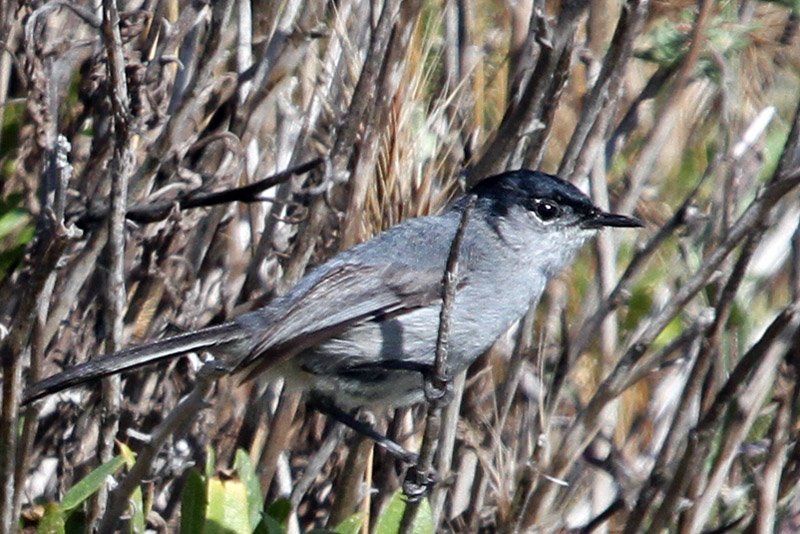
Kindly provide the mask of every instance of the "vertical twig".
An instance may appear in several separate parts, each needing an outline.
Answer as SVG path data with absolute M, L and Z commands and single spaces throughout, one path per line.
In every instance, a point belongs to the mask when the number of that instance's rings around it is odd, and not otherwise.
M 350 159 L 355 150 L 358 132 L 377 97 L 374 91 L 388 46 L 391 41 L 392 30 L 399 15 L 401 3 L 397 0 L 387 0 L 382 7 L 380 16 L 370 42 L 370 46 L 347 112 L 330 153 L 331 169 L 323 179 L 336 180 L 346 175 Z M 326 220 L 329 210 L 323 195 L 318 195 L 312 202 L 308 218 L 299 233 L 292 258 L 286 267 L 286 275 L 283 281 L 282 290 L 292 286 L 302 277 L 314 251 L 322 227 Z
M 465 206 L 448 255 L 443 281 L 442 304 L 435 353 L 434 371 L 431 380 L 430 386 L 434 394 L 445 395 L 453 379 L 449 374 L 447 358 L 448 354 L 452 310 L 456 294 L 459 272 L 459 255 L 464 233 L 477 200 L 476 196 L 472 195 Z M 439 398 L 430 402 L 428 408 L 418 464 L 410 468 L 425 477 L 432 471 L 434 456 L 437 450 L 441 431 L 442 400 L 448 401 L 449 399 Z M 413 530 L 414 523 L 421 499 L 410 499 L 406 506 L 399 530 L 400 534 L 410 534 Z
M 290 392 L 284 389 L 280 396 L 274 415 L 272 425 L 270 429 L 268 441 L 257 462 L 259 469 L 262 494 L 267 498 L 277 466 L 278 457 L 285 449 L 288 443 L 292 422 L 300 401 L 300 395 L 295 392 Z
M 437 452 L 435 469 L 437 473 L 450 473 L 452 465 L 455 442 L 461 410 L 462 400 L 466 382 L 466 370 L 453 378 L 453 398 L 444 409 L 444 413 L 442 417 L 442 428 L 441 437 Z M 448 491 L 451 487 L 448 483 L 434 486 L 430 500 L 434 525 L 439 525 L 441 521 Z
M 312 99 L 302 114 L 304 119 L 289 163 L 294 164 L 306 155 L 307 148 L 306 143 L 312 133 L 316 131 L 326 104 L 338 83 L 344 83 L 337 75 L 347 69 L 342 68 L 343 58 L 343 42 L 353 4 L 353 0 L 339 3 L 333 24 L 333 34 L 329 40 L 322 63 L 323 79 L 317 83 Z M 263 281 L 259 279 L 259 273 L 269 250 L 274 244 L 275 234 L 280 227 L 279 218 L 285 206 L 276 202 L 271 208 L 248 269 L 241 296 L 248 299 L 250 294 L 260 290 Z M 287 182 L 277 189 L 276 198 L 282 199 L 288 196 L 290 187 Z
M 792 399 L 791 394 L 793 388 L 783 381 L 777 388 L 776 400 L 778 405 L 777 412 L 770 434 L 770 443 L 767 461 L 765 462 L 764 469 L 758 478 L 756 508 L 754 520 L 756 534 L 769 534 L 773 532 L 776 522 L 781 476 L 785 467 L 788 447 L 790 442 L 791 426 Z
M 17 1 L 13 0 L 0 0 L 0 103 L 4 104 L 8 102 L 9 98 L 8 90 L 11 77 L 11 68 L 16 59 L 13 55 L 12 50 L 13 44 L 16 39 L 19 27 L 16 23 L 15 16 L 17 12 Z M 0 125 L 4 124 L 5 109 L 5 105 L 0 105 Z M 0 144 L 2 143 L 3 137 L 2 129 L 0 127 Z
M 54 268 L 48 275 L 41 292 L 38 296 L 35 321 L 33 326 L 31 343 L 30 378 L 33 383 L 40 378 L 40 370 L 48 340 L 46 336 L 46 323 L 49 317 L 50 305 L 58 272 Z M 18 518 L 21 507 L 24 477 L 29 465 L 29 460 L 38 423 L 38 406 L 31 406 L 26 414 L 17 454 L 17 464 L 15 474 L 15 493 L 14 516 Z M 68 158 L 71 147 L 69 143 L 63 136 L 59 135 L 54 148 L 55 156 L 50 162 L 57 167 L 54 171 L 57 183 L 53 200 L 53 213 L 56 221 L 63 221 L 65 206 L 64 198 L 73 170 Z
M 32 252 L 32 256 L 37 258 L 35 267 L 23 285 L 27 290 L 16 313 L 16 320 L 0 348 L 0 363 L 2 363 L 2 412 L 0 420 L 0 492 L 0 534 L 7 534 L 14 531 L 17 519 L 14 513 L 15 497 L 14 493 L 15 485 L 16 455 L 19 429 L 18 425 L 19 403 L 22 396 L 22 372 L 23 358 L 30 335 L 38 305 L 46 288 L 49 275 L 55 268 L 71 236 L 68 231 L 54 220 L 50 219 L 51 232 L 41 234 Z M 46 213 L 43 218 L 50 217 Z
M 236 60 L 237 73 L 241 76 L 246 70 L 252 66 L 252 40 L 253 38 L 252 9 L 250 1 L 238 2 L 237 11 L 237 37 Z M 250 92 L 252 85 L 252 81 L 248 80 L 240 83 L 237 89 L 237 100 L 239 105 L 244 104 Z
M 571 176 L 582 151 L 587 149 L 586 140 L 604 106 L 609 100 L 609 96 L 617 93 L 617 88 L 626 72 L 626 68 L 632 53 L 634 41 L 638 34 L 649 9 L 649 0 L 628 0 L 623 7 L 610 47 L 605 56 L 599 76 L 584 104 L 584 108 L 559 166 L 558 174 L 564 177 Z
M 22 496 L 20 491 L 24 484 L 23 478 L 30 454 L 27 444 L 32 440 L 36 425 L 36 412 L 26 423 L 20 440 L 19 432 L 18 407 L 22 389 L 22 366 L 30 348 L 31 332 L 36 334 L 33 350 L 35 372 L 41 358 L 41 328 L 47 314 L 55 280 L 55 269 L 72 235 L 63 225 L 65 193 L 72 169 L 68 161 L 69 143 L 58 134 L 59 106 L 61 99 L 56 83 L 51 77 L 55 71 L 51 58 L 45 58 L 33 35 L 38 22 L 52 11 L 43 6 L 28 20 L 30 33 L 26 32 L 25 40 L 29 48 L 29 65 L 35 79 L 30 88 L 29 112 L 36 117 L 34 121 L 44 149 L 44 164 L 39 185 L 40 212 L 37 224 L 37 235 L 29 256 L 33 262 L 32 272 L 21 275 L 21 285 L 25 290 L 7 336 L 0 351 L 3 369 L 2 427 L 0 431 L 0 478 L 4 481 L 0 485 L 0 533 L 12 532 L 13 526 L 18 519 Z M 9 13 L 4 13 L 0 36 L 8 37 L 12 34 Z M 8 51 L 4 46 L 3 57 Z
M 562 73 L 570 63 L 571 55 L 567 52 L 572 49 L 574 38 L 581 12 L 589 5 L 585 3 L 570 3 L 563 5 L 555 28 L 549 27 L 541 6 L 534 5 L 530 31 L 535 33 L 537 43 L 540 47 L 537 63 L 517 104 L 510 103 L 495 136 L 485 149 L 480 159 L 468 172 L 467 183 L 471 185 L 491 174 L 504 170 L 513 155 L 528 138 L 543 140 L 545 136 L 537 134 L 538 130 L 549 131 L 551 124 L 542 121 L 552 121 L 553 115 L 548 116 L 542 112 L 548 110 L 554 111 L 557 102 L 545 100 L 549 97 L 557 99 L 560 94 L 558 87 L 564 81 Z M 537 159 L 535 153 L 542 151 L 543 147 L 534 147 L 532 159 Z
M 649 134 L 645 145 L 628 173 L 630 185 L 624 196 L 618 204 L 618 209 L 623 213 L 628 213 L 632 211 L 647 180 L 651 175 L 657 157 L 662 153 L 663 147 L 670 135 L 675 124 L 680 98 L 688 85 L 692 72 L 696 65 L 705 39 L 706 28 L 709 23 L 714 2 L 710 0 L 702 0 L 700 12 L 692 29 L 691 43 L 677 75 L 673 88 L 668 97 L 661 112 L 661 116 Z
M 399 19 L 393 31 L 386 55 L 382 63 L 379 76 L 376 81 L 378 94 L 374 104 L 375 112 L 365 116 L 362 148 L 359 153 L 349 185 L 351 189 L 342 234 L 341 248 L 347 249 L 364 239 L 362 229 L 364 217 L 363 213 L 368 188 L 375 175 L 375 166 L 386 132 L 393 99 L 404 97 L 403 74 L 405 69 L 407 52 L 411 37 L 421 10 L 419 0 L 406 0 L 401 7 Z
M 334 528 L 351 515 L 357 509 L 358 503 L 367 497 L 366 486 L 364 482 L 368 464 L 372 462 L 374 443 L 371 439 L 355 432 L 348 441 L 348 453 L 344 462 L 343 469 L 349 475 L 340 477 L 333 486 L 334 501 L 327 522 L 330 528 Z M 331 433 L 335 434 L 337 429 L 333 428 Z M 342 426 L 337 421 L 336 426 Z
M 106 341 L 106 352 L 115 352 L 123 347 L 123 322 L 126 299 L 124 257 L 125 247 L 125 220 L 128 190 L 128 181 L 132 163 L 128 89 L 125 73 L 125 61 L 119 27 L 119 15 L 116 0 L 103 0 L 103 11 L 102 31 L 106 52 L 111 106 L 113 111 L 113 155 L 110 164 L 111 191 L 108 224 L 108 241 L 106 251 L 108 262 L 108 275 L 105 296 L 105 318 L 108 329 Z M 118 429 L 119 415 L 120 377 L 113 377 L 103 381 L 103 404 L 104 410 L 99 447 L 100 462 L 108 462 L 114 456 L 114 443 Z M 102 516 L 105 508 L 107 495 L 104 487 L 98 494 L 93 513 L 95 518 Z

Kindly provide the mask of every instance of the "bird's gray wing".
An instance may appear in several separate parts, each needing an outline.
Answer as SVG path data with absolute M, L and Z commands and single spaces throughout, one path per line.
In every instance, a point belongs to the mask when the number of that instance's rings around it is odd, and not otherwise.
M 328 269 L 309 286 L 302 291 L 289 297 L 270 318 L 270 324 L 249 354 L 238 364 L 237 369 L 245 372 L 244 380 L 254 377 L 276 363 L 335 336 L 353 325 L 379 317 L 404 313 L 429 304 L 441 298 L 443 269 L 422 269 L 400 262 L 393 262 L 377 265 L 344 262 Z

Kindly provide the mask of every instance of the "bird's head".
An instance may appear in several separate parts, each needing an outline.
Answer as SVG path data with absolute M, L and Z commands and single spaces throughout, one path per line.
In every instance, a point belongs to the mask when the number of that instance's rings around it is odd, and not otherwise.
M 593 204 L 589 197 L 572 184 L 552 175 L 530 170 L 517 170 L 486 178 L 468 192 L 477 196 L 476 211 L 484 215 L 510 245 L 542 253 L 552 259 L 551 265 L 557 270 L 568 262 L 572 255 L 590 236 L 603 227 L 640 227 L 644 224 L 636 218 L 608 212 Z M 465 204 L 468 193 L 459 204 Z

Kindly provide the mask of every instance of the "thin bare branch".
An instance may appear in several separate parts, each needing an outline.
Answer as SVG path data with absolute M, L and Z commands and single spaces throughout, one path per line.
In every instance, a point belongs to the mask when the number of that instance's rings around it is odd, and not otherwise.
M 175 435 L 179 436 L 185 433 L 194 424 L 196 415 L 207 406 L 205 399 L 212 389 L 218 378 L 224 371 L 217 368 L 213 362 L 202 368 L 198 375 L 198 380 L 191 392 L 169 413 L 152 433 L 142 450 L 138 451 L 136 463 L 114 489 L 110 496 L 108 507 L 98 528 L 98 532 L 114 532 L 119 522 L 128 507 L 130 495 L 145 479 L 150 473 L 153 463 L 168 437 Z
M 400 525 L 399 532 L 403 534 L 410 534 L 414 529 L 414 523 L 421 501 L 419 493 L 409 493 L 409 478 L 413 487 L 422 484 L 422 488 L 415 488 L 417 492 L 426 489 L 430 481 L 434 460 L 439 444 L 442 428 L 441 423 L 443 403 L 449 403 L 450 399 L 445 398 L 452 389 L 452 378 L 448 366 L 449 337 L 452 320 L 452 311 L 459 279 L 459 256 L 464 233 L 478 197 L 472 195 L 465 204 L 458 227 L 450 248 L 443 279 L 442 302 L 436 344 L 434 367 L 428 386 L 433 397 L 429 400 L 429 404 L 425 422 L 425 428 L 417 465 L 410 467 L 404 487 L 408 500 Z M 447 474 L 439 473 L 439 477 Z

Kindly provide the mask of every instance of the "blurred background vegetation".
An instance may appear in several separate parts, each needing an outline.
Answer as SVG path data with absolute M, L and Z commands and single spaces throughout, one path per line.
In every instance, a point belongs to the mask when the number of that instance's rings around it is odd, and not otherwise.
M 321 0 L 30 2 L 0 0 L 0 327 L 2 331 L 3 424 L 0 433 L 0 531 L 82 532 L 88 524 L 133 531 L 186 532 L 304 532 L 317 527 L 394 532 L 381 514 L 402 482 L 401 468 L 370 442 L 342 431 L 276 384 L 239 384 L 234 376 L 198 390 L 201 354 L 129 374 L 119 382 L 55 396 L 24 412 L 17 407 L 24 384 L 110 350 L 224 320 L 287 291 L 308 268 L 405 218 L 436 212 L 465 187 L 501 170 L 528 167 L 559 174 L 591 194 L 596 203 L 642 218 L 646 230 L 603 232 L 571 269 L 552 283 L 541 305 L 458 381 L 436 463 L 443 480 L 434 492 L 421 529 L 461 532 L 795 532 L 800 530 L 800 327 L 800 229 L 798 102 L 800 98 L 800 3 L 788 1 L 677 1 Z M 376 424 L 414 451 L 418 446 L 425 410 L 375 414 Z M 208 408 L 165 427 L 180 398 L 193 390 L 201 401 L 209 387 Z M 230 499 L 233 523 L 224 523 L 215 495 Z

